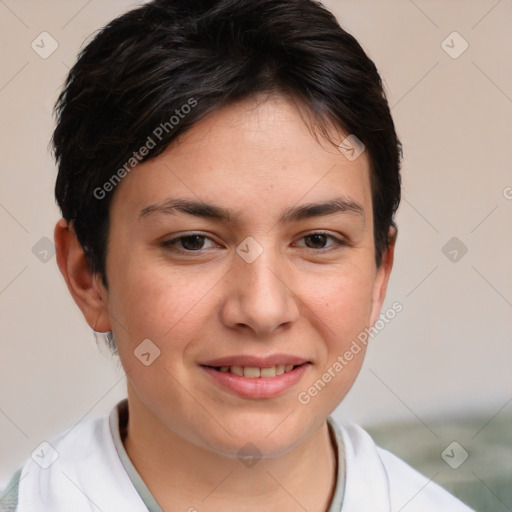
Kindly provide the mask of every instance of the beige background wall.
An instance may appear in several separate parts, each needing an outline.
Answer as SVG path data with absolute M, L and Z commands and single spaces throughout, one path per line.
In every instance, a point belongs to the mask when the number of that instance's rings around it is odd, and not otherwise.
M 386 306 L 398 300 L 405 308 L 372 342 L 365 368 L 348 398 L 335 413 L 340 420 L 352 419 L 367 425 L 386 420 L 426 421 L 437 416 L 479 414 L 484 419 L 507 413 L 512 406 L 512 340 L 512 77 L 512 0 L 414 0 L 330 0 L 325 3 L 337 14 L 343 26 L 355 35 L 376 63 L 384 79 L 400 137 L 404 145 L 404 199 L 398 215 L 399 237 L 395 267 Z M 56 170 L 47 148 L 53 125 L 50 112 L 58 90 L 84 38 L 136 2 L 110 1 L 4 0 L 0 2 L 0 53 L 1 163 L 0 220 L 1 226 L 0 307 L 2 340 L 0 366 L 0 485 L 40 442 L 90 415 L 106 412 L 124 395 L 124 380 L 114 361 L 97 350 L 91 333 L 68 294 L 49 245 L 58 212 L 52 196 Z M 42 49 L 40 34 L 48 31 L 59 47 L 45 60 L 30 47 L 33 40 L 41 53 L 52 49 L 47 35 Z M 465 255 L 455 246 L 441 249 L 454 236 L 468 248 Z

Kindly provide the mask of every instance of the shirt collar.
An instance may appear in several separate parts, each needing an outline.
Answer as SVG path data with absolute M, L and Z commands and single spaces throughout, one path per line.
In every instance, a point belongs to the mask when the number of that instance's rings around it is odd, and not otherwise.
M 164 512 L 149 490 L 139 474 L 133 465 L 125 449 L 123 442 L 126 435 L 128 423 L 128 402 L 126 399 L 118 403 L 111 412 L 109 418 L 110 427 L 115 447 L 124 468 L 133 485 L 148 509 L 148 512 Z M 336 483 L 331 503 L 327 512 L 337 512 L 341 511 L 343 499 L 345 483 L 345 453 L 342 434 L 333 419 L 330 416 L 327 420 L 331 441 L 335 449 L 337 465 L 337 472 Z

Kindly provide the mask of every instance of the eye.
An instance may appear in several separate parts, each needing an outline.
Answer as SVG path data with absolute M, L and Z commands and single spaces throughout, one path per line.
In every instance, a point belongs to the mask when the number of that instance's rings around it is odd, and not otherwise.
M 338 246 L 347 245 L 346 242 L 332 235 L 320 232 L 308 234 L 300 239 L 305 241 L 304 245 L 297 244 L 297 245 L 308 248 L 312 249 L 323 250 Z M 329 243 L 328 242 L 332 243 L 329 245 L 325 245 Z
M 189 235 L 181 236 L 165 241 L 161 244 L 165 247 L 169 247 L 186 252 L 197 252 L 206 249 L 211 248 L 216 246 L 212 239 L 205 235 L 199 234 L 191 234 Z M 205 247 L 205 242 L 210 242 L 210 245 Z

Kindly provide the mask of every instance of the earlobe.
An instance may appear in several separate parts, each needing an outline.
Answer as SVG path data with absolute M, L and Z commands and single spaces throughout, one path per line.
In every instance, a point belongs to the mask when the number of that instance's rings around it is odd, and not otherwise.
M 101 332 L 111 331 L 107 305 L 107 292 L 98 275 L 93 273 L 90 268 L 87 259 L 72 227 L 65 219 L 60 219 L 55 226 L 54 235 L 57 263 L 74 300 L 82 312 L 89 326 L 95 330 Z
M 382 255 L 381 263 L 377 270 L 376 277 L 374 282 L 372 310 L 370 324 L 373 326 L 375 322 L 376 322 L 385 298 L 390 275 L 392 270 L 394 257 L 394 252 L 397 236 L 397 229 L 392 225 L 389 230 L 388 239 L 388 246 Z

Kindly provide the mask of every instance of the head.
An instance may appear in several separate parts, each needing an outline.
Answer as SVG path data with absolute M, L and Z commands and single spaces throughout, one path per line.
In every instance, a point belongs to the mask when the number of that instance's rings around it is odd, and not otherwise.
M 56 227 L 57 260 L 74 298 L 93 330 L 113 333 L 120 359 L 127 373 L 130 400 L 177 435 L 205 448 L 231 454 L 250 440 L 271 456 L 291 448 L 321 424 L 352 386 L 362 363 L 365 347 L 309 405 L 299 403 L 297 394 L 319 379 L 365 328 L 378 318 L 391 269 L 396 232 L 393 217 L 400 201 L 400 147 L 377 69 L 353 37 L 340 28 L 333 15 L 312 0 L 235 0 L 199 1 L 157 0 L 113 20 L 84 48 L 69 75 L 57 105 L 57 127 L 52 140 L 59 169 L 55 193 L 64 218 Z M 232 366 L 278 366 L 288 361 L 298 366 L 287 388 L 262 391 L 251 385 L 233 391 L 217 374 Z M 266 435 L 293 409 L 293 413 L 273 436 Z

